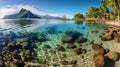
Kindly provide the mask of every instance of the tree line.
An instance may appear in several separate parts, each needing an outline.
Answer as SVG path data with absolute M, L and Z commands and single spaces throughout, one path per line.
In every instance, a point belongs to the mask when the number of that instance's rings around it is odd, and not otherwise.
M 101 5 L 99 7 L 91 6 L 88 11 L 87 10 L 85 17 L 83 14 L 79 13 L 75 14 L 73 19 L 76 20 L 84 20 L 82 19 L 89 20 L 119 20 L 120 18 L 120 0 L 101 0 Z M 67 19 L 64 15 L 63 18 L 64 20 Z

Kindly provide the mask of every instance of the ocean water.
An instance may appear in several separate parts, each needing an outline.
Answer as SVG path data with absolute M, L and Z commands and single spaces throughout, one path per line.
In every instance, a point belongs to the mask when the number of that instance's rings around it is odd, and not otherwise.
M 94 63 L 92 60 L 94 59 L 90 58 L 94 55 L 94 51 L 91 49 L 91 45 L 87 43 L 94 41 L 94 43 L 98 43 L 99 44 L 102 42 L 100 36 L 102 36 L 105 32 L 104 27 L 106 27 L 105 24 L 97 23 L 91 22 L 93 23 L 80 22 L 76 22 L 72 20 L 64 21 L 60 20 L 46 19 L 1 19 L 0 22 L 0 47 L 1 53 L 4 48 L 4 47 L 8 47 L 9 50 L 8 51 L 12 52 L 16 50 L 17 50 L 19 54 L 20 54 L 25 51 L 28 52 L 25 50 L 30 50 L 30 54 L 27 55 L 32 56 L 33 56 L 33 58 L 32 60 L 24 61 L 28 63 L 28 64 L 32 62 L 33 64 L 38 65 L 44 65 L 52 67 L 60 67 L 60 65 L 61 65 L 64 66 L 64 65 L 61 64 L 61 61 L 68 60 L 77 60 L 78 66 L 75 67 L 94 67 Z M 67 49 L 66 46 L 70 43 L 64 43 L 60 40 L 66 35 L 66 32 L 68 32 L 68 34 L 72 34 L 72 32 L 76 32 L 81 34 L 77 37 L 83 37 L 87 39 L 87 42 L 83 43 L 75 43 L 73 42 L 71 43 L 77 45 L 77 47 L 82 47 L 82 48 L 87 50 L 87 53 L 85 54 L 78 55 L 74 55 L 74 53 L 73 49 Z M 11 46 L 8 46 L 12 41 L 15 44 Z M 58 46 L 62 46 L 63 47 L 59 50 Z M 66 64 L 65 66 L 69 66 L 71 65 Z M 21 45 L 21 47 L 16 46 L 18 45 Z M 83 56 L 85 56 L 84 60 L 83 57 Z M 89 61 L 89 65 L 88 63 Z M 28 43 L 25 43 L 26 42 Z M 16 47 L 13 47 L 14 46 Z

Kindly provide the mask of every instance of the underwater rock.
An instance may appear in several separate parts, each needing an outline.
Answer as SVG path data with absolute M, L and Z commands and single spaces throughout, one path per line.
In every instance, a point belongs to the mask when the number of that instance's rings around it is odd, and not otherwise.
M 83 43 L 87 41 L 87 39 L 83 37 L 81 37 L 77 39 L 74 41 L 77 43 Z
M 68 62 L 69 65 L 73 65 L 77 64 L 77 60 L 72 60 Z
M 115 39 L 114 40 L 118 43 L 120 43 L 120 34 L 119 29 L 112 29 L 102 37 L 101 40 L 106 41 Z
M 52 63 L 52 66 L 55 67 L 60 67 L 60 64 L 56 63 Z
M 66 47 L 68 49 L 73 49 L 78 47 L 74 44 L 70 43 L 69 43 L 68 44 Z
M 95 34 L 99 32 L 96 28 L 95 30 L 91 31 L 91 32 Z
M 95 51 L 99 50 L 101 47 L 101 46 L 97 44 L 93 44 L 92 47 Z
M 74 49 L 74 51 L 75 55 L 79 55 L 82 54 L 82 48 L 78 48 Z
M 114 60 L 112 61 L 117 61 L 119 58 L 119 53 L 114 51 L 110 51 L 107 55 L 109 59 Z
M 39 43 L 40 42 L 44 42 L 48 40 L 47 37 L 43 36 L 37 36 L 38 38 Z
M 10 34 L 9 39 L 13 40 L 17 38 L 19 37 L 16 35 L 17 34 L 12 31 L 9 31 Z
M 13 58 L 11 54 L 9 53 L 8 52 L 5 56 L 6 60 L 9 61 L 13 61 Z
M 85 49 L 83 49 L 81 50 L 82 54 L 84 54 L 88 51 Z
M 109 49 L 105 49 L 104 53 L 105 51 L 105 55 L 106 54 L 111 51 Z
M 62 63 L 60 64 L 64 65 L 68 65 L 68 61 L 64 60 L 60 62 Z
M 15 46 L 16 45 L 12 42 L 10 42 L 10 44 L 9 42 L 7 46 L 8 48 L 9 49 L 13 50 Z
M 74 36 L 80 34 L 78 32 L 72 31 L 66 31 L 65 34 L 70 36 Z
M 72 31 L 68 31 L 64 33 L 67 35 L 63 36 L 63 38 L 61 40 L 62 42 L 67 43 L 74 43 L 76 39 L 77 39 L 81 36 L 84 35 L 78 32 Z
M 21 52 L 21 59 L 24 61 L 29 61 L 33 59 L 34 58 L 33 55 L 32 55 L 30 50 L 23 50 L 25 51 Z
M 104 67 L 105 61 L 105 59 L 103 55 L 95 55 L 93 58 L 94 62 L 96 67 Z
M 50 27 L 46 28 L 47 31 L 46 32 L 50 34 L 55 34 L 59 31 L 57 31 L 57 26 L 48 26 Z
M 61 40 L 62 42 L 67 43 L 71 42 L 72 38 L 72 36 L 65 35 L 67 36 L 63 36 Z
M 93 44 L 92 47 L 95 51 L 95 54 L 98 55 L 104 55 L 105 53 L 105 49 L 101 46 L 97 44 Z
M 59 45 L 57 45 L 56 49 L 59 51 L 65 51 L 66 50 L 63 46 Z
M 14 59 L 21 60 L 21 56 L 17 54 L 17 50 L 16 49 L 13 53 L 12 51 L 12 55 Z
M 114 40 L 118 43 L 120 43 L 120 35 L 118 33 L 114 33 L 113 36 L 114 36 Z
M 13 61 L 13 64 L 17 66 L 18 67 L 24 67 L 25 65 L 26 64 L 22 61 Z
M 24 49 L 28 46 L 28 42 L 23 42 L 21 43 L 22 49 Z
M 3 60 L 1 58 L 0 60 L 0 67 L 6 67 L 6 66 Z
M 108 41 L 113 39 L 113 32 L 115 31 L 111 30 L 109 30 L 111 31 L 107 33 L 100 39 L 103 41 Z
M 46 44 L 42 47 L 45 49 L 50 49 L 52 47 L 50 45 L 46 45 Z
M 15 66 L 20 67 L 24 67 L 25 65 L 26 64 L 22 61 L 14 61 L 12 62 Z
M 74 31 L 69 31 L 65 32 L 66 35 L 71 36 L 72 36 L 72 38 L 71 42 L 74 43 L 76 39 L 77 39 L 84 34 Z
M 104 55 L 105 53 L 105 49 L 104 48 L 100 48 L 100 49 L 96 51 L 96 54 L 100 55 Z

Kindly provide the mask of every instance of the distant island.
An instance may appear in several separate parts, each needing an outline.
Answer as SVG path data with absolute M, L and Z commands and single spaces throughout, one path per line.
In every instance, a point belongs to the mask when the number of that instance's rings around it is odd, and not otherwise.
M 63 19 L 61 17 L 57 17 L 49 15 L 50 14 L 42 15 L 38 15 L 34 14 L 30 11 L 22 8 L 19 12 L 19 13 L 14 14 L 10 15 L 7 15 L 2 18 L 5 19 L 10 19 L 23 18 L 30 18 L 43 19 Z

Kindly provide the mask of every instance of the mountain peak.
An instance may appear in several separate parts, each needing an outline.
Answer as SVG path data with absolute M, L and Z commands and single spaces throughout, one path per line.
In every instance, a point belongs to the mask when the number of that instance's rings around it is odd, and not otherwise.
M 19 13 L 22 13 L 26 11 L 30 11 L 28 10 L 27 10 L 23 8 L 22 8 Z
M 5 19 L 18 18 L 41 18 L 41 17 L 34 14 L 30 11 L 23 8 L 19 11 L 19 13 L 11 15 L 6 16 L 4 17 Z

